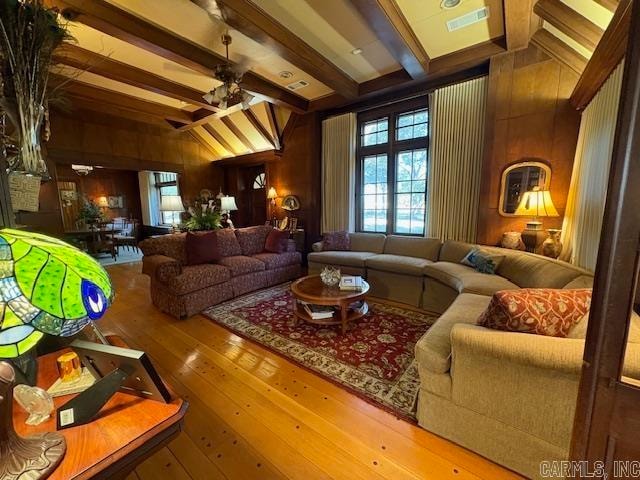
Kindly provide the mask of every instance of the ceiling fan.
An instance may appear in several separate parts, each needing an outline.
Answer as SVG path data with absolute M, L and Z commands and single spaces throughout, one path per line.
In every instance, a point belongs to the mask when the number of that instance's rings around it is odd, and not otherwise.
M 223 110 L 241 102 L 243 110 L 249 108 L 251 100 L 255 97 L 241 88 L 241 84 L 243 75 L 249 68 L 246 57 L 240 64 L 233 64 L 229 59 L 229 46 L 232 42 L 232 36 L 226 31 L 222 34 L 221 41 L 225 48 L 226 62 L 214 66 L 214 78 L 222 83 L 203 96 L 204 100 L 211 104 L 217 103 L 219 108 Z M 209 15 L 216 23 L 223 22 L 222 14 L 215 0 L 193 0 L 191 1 L 206 11 Z

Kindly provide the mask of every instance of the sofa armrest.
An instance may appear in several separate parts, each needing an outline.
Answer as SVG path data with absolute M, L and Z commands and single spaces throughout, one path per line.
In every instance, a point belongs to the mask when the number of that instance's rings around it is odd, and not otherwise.
M 476 325 L 464 324 L 458 324 L 453 327 L 451 332 L 452 350 L 455 354 L 456 350 L 473 355 L 493 357 L 507 362 L 544 369 L 560 371 L 568 373 L 580 374 L 581 370 L 585 343 L 583 339 L 560 338 L 514 332 L 507 332 L 490 329 Z
M 322 241 L 319 241 L 312 244 L 312 251 L 315 252 L 321 252 L 322 250 Z
M 182 268 L 179 262 L 173 258 L 161 255 L 152 255 L 148 256 L 143 256 L 143 262 L 142 273 L 149 275 L 164 283 L 167 283 L 182 273 Z
M 294 239 L 288 239 L 287 243 L 286 252 L 295 252 L 297 251 L 297 247 L 296 242 Z

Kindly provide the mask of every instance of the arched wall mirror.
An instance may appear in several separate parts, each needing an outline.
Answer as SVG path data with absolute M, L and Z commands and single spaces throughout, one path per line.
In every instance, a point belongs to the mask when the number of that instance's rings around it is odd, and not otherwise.
M 532 190 L 537 186 L 542 190 L 548 190 L 551 178 L 551 169 L 547 164 L 537 161 L 526 161 L 511 165 L 503 171 L 501 181 L 499 208 L 500 215 L 513 217 L 524 192 Z

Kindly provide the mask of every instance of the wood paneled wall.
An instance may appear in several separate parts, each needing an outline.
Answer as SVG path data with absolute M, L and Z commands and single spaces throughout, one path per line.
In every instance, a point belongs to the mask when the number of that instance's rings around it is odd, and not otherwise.
M 522 217 L 503 217 L 498 212 L 501 176 L 504 169 L 514 163 L 533 158 L 540 160 L 548 164 L 552 169 L 550 188 L 554 204 L 561 216 L 557 218 L 543 218 L 544 228 L 561 228 L 571 176 L 580 122 L 579 113 L 572 108 L 568 100 L 577 81 L 577 74 L 549 57 L 535 46 L 521 50 L 502 54 L 492 57 L 490 68 L 484 155 L 479 210 L 478 243 L 493 245 L 500 243 L 503 231 L 523 231 L 527 219 Z
M 180 183 L 183 199 L 188 202 L 194 199 L 204 187 L 216 192 L 223 184 L 223 170 L 212 166 L 210 153 L 189 135 L 154 126 L 97 113 L 78 112 L 66 113 L 54 111 L 51 117 L 51 138 L 46 147 L 53 180 L 43 184 L 40 201 L 40 212 L 32 214 L 19 213 L 17 221 L 35 230 L 56 234 L 62 233 L 62 220 L 58 196 L 56 167 L 62 165 L 83 164 L 123 170 L 139 171 L 144 170 L 171 171 L 179 173 Z
M 216 162 L 216 166 L 223 166 L 225 173 L 224 193 L 236 196 L 240 182 L 240 172 L 243 167 L 264 164 L 267 180 L 267 188 L 275 187 L 280 198 L 277 200 L 276 215 L 279 220 L 289 213 L 280 208 L 282 198 L 287 195 L 295 195 L 300 199 L 301 208 L 293 214 L 298 218 L 299 226 L 305 230 L 307 251 L 311 250 L 311 244 L 320 238 L 321 198 L 321 128 L 319 113 L 309 113 L 302 115 L 292 114 L 284 134 L 282 152 L 264 152 Z M 240 209 L 243 205 L 237 204 Z

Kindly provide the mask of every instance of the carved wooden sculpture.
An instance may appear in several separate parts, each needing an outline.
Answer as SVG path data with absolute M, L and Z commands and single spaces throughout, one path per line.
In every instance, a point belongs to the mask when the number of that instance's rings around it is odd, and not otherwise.
M 66 444 L 63 436 L 55 432 L 49 432 L 24 438 L 18 436 L 13 427 L 12 409 L 13 405 L 13 389 L 15 381 L 15 374 L 12 367 L 7 362 L 0 362 L 0 478 L 4 480 L 30 480 L 43 479 L 50 475 L 63 458 L 66 450 Z

